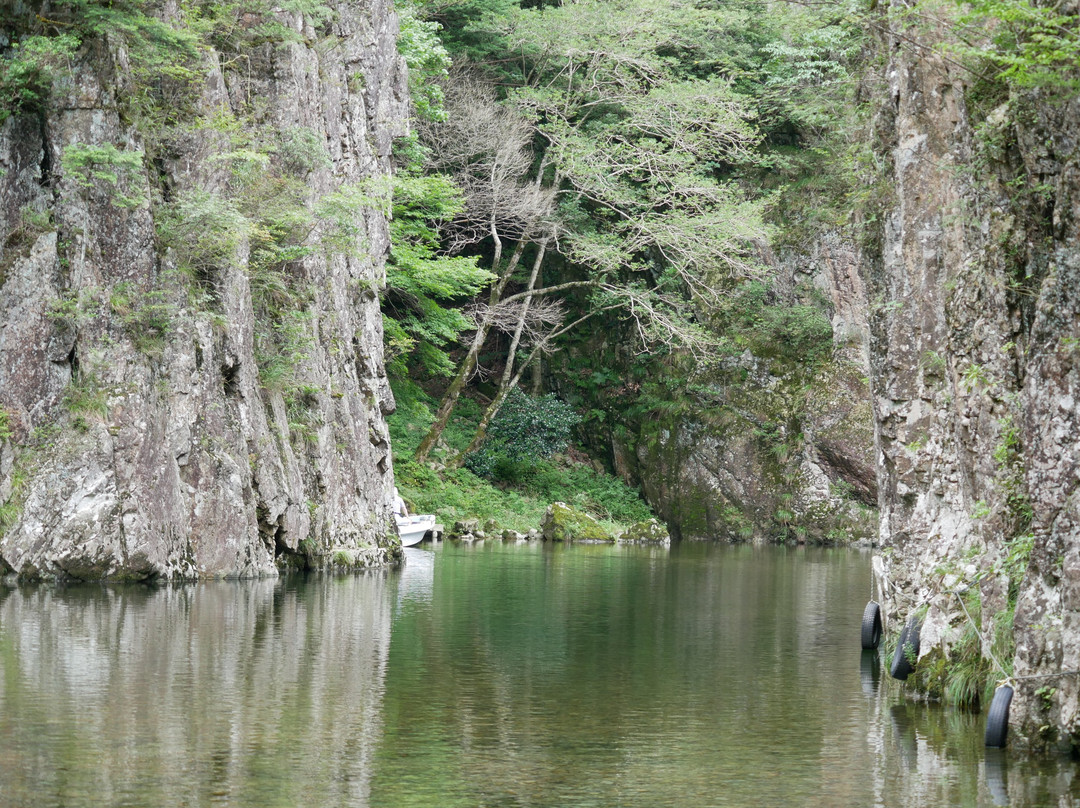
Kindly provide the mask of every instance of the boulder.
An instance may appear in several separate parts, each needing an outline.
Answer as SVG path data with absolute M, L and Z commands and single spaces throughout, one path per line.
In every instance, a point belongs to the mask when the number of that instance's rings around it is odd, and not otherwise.
M 544 539 L 550 541 L 570 541 L 613 542 L 614 538 L 592 517 L 561 502 L 555 502 L 548 507 L 541 524 L 541 531 Z
M 660 545 L 669 546 L 671 541 L 669 533 L 666 527 L 655 518 L 634 524 L 620 534 L 617 539 L 619 543 Z
M 475 519 L 456 520 L 453 527 L 452 537 L 461 537 L 466 534 L 476 533 L 479 529 L 479 521 Z

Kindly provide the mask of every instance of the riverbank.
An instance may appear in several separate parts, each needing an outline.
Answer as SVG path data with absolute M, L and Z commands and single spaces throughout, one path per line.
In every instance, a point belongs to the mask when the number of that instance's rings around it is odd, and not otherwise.
M 491 530 L 511 530 L 523 533 L 540 528 L 546 510 L 553 502 L 564 502 L 596 519 L 602 528 L 614 537 L 634 524 L 653 518 L 653 513 L 639 493 L 616 478 L 594 467 L 584 455 L 572 449 L 548 459 L 520 461 L 502 468 L 488 480 L 465 468 L 447 468 L 447 460 L 467 447 L 481 415 L 480 405 L 468 399 L 460 404 L 429 464 L 416 463 L 411 456 L 432 422 L 436 401 L 410 380 L 392 380 L 397 409 L 389 418 L 396 485 L 413 513 L 433 513 L 449 528 L 457 522 L 474 520 L 482 526 L 493 523 Z

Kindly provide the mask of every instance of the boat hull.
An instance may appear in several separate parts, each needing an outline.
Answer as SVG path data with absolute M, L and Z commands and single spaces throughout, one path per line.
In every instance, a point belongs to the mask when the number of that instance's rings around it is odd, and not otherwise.
M 406 517 L 396 517 L 400 539 L 403 547 L 412 546 L 421 542 L 426 534 L 434 528 L 436 518 L 432 515 L 419 515 Z

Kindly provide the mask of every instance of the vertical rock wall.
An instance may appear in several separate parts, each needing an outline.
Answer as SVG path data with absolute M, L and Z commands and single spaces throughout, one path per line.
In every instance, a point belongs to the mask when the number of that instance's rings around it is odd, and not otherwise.
M 131 54 L 112 36 L 84 41 L 43 112 L 10 116 L 0 129 L 0 397 L 8 436 L 0 441 L 0 503 L 4 503 L 0 566 L 25 578 L 182 578 L 273 574 L 284 562 L 362 564 L 387 562 L 398 551 L 391 518 L 392 467 L 385 415 L 394 408 L 382 361 L 382 331 L 377 294 L 389 245 L 385 215 L 370 202 L 355 215 L 345 249 L 302 249 L 272 277 L 252 259 L 261 235 L 248 229 L 208 277 L 185 275 L 176 255 L 219 226 L 215 218 L 192 228 L 167 250 L 161 237 L 163 211 L 187 193 L 227 198 L 235 133 L 211 120 L 257 121 L 262 131 L 279 133 L 266 147 L 275 155 L 289 132 L 313 133 L 315 158 L 299 171 L 311 209 L 341 189 L 358 188 L 388 174 L 391 138 L 404 132 L 406 107 L 405 68 L 396 51 L 397 22 L 388 2 L 334 3 L 334 18 L 315 27 L 300 14 L 275 14 L 294 34 L 288 41 L 254 46 L 241 59 L 207 52 L 195 116 L 161 134 L 151 151 L 124 104 L 133 87 Z M 146 153 L 144 165 L 120 184 L 146 202 L 118 205 L 114 186 L 102 181 L 80 182 L 63 158 L 73 144 Z M 286 380 L 271 377 L 272 365 L 263 354 L 268 340 L 288 338 L 296 345 Z M 282 277 L 299 303 L 284 319 L 271 321 L 253 299 L 275 300 Z
M 875 143 L 888 168 L 881 181 L 892 185 L 876 249 L 871 249 L 865 269 L 871 309 L 871 376 L 880 467 L 881 549 L 875 564 L 889 623 L 894 631 L 913 613 L 923 616 L 920 669 L 945 671 L 976 622 L 981 654 L 1022 676 L 1080 669 L 1080 544 L 1077 484 L 1080 456 L 1077 401 L 1080 396 L 1078 206 L 1077 99 L 1049 101 L 1037 92 L 1005 94 L 991 111 L 973 111 L 975 77 L 945 55 L 933 34 L 908 28 L 893 7 L 891 34 L 883 39 L 889 59 L 876 90 Z M 1072 746 L 1080 737 L 1079 679 L 1070 676 L 1019 680 L 1011 720 L 1020 743 Z M 935 695 L 932 677 L 919 683 Z

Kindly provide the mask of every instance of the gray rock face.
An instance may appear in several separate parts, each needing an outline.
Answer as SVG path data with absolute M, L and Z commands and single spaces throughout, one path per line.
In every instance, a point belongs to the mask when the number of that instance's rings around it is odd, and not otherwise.
M 830 302 L 835 357 L 811 375 L 803 368 L 746 353 L 729 361 L 695 414 L 644 424 L 633 448 L 614 441 L 614 467 L 623 477 L 642 486 L 648 500 L 680 539 L 770 540 L 779 537 L 822 542 L 870 541 L 876 534 L 877 491 L 873 449 L 873 429 L 866 385 L 868 331 L 865 293 L 859 273 L 859 255 L 851 243 L 836 233 L 827 233 L 805 253 L 771 257 L 781 294 L 791 303 L 799 299 L 796 291 L 816 287 Z
M 871 374 L 880 466 L 882 551 L 875 562 L 888 622 L 895 632 L 913 609 L 927 609 L 920 655 L 950 653 L 970 621 L 960 605 L 976 606 L 984 657 L 1008 649 L 1010 608 L 1015 601 L 1015 674 L 1021 676 L 1080 669 L 1080 514 L 1078 510 L 1080 341 L 1080 231 L 1076 217 L 1080 179 L 1075 133 L 1080 117 L 1078 100 L 1049 103 L 1037 93 L 1017 95 L 976 125 L 965 101 L 967 75 L 926 48 L 913 52 L 890 43 L 884 77 L 889 88 L 874 122 L 895 190 L 866 279 L 871 307 Z M 1010 718 L 1017 741 L 1035 746 L 1076 744 L 1080 737 L 1080 678 L 1019 679 Z M 1027 544 L 1033 546 L 1026 574 L 1021 577 Z
M 228 137 L 211 126 L 188 125 L 166 134 L 151 150 L 156 160 L 126 180 L 150 202 L 121 206 L 104 183 L 81 186 L 63 167 L 64 149 L 76 143 L 150 153 L 140 131 L 119 116 L 130 56 L 112 42 L 80 49 L 71 77 L 42 114 L 12 116 L 0 128 L 0 397 L 10 437 L 0 442 L 0 503 L 7 503 L 0 526 L 0 566 L 25 578 L 184 578 L 275 574 L 283 562 L 323 565 L 339 549 L 361 564 L 385 563 L 399 552 L 391 515 L 393 475 L 385 416 L 394 406 L 383 368 L 381 319 L 377 297 L 389 244 L 385 214 L 370 201 L 355 213 L 353 248 L 300 250 L 283 268 L 294 302 L 270 312 L 255 299 L 276 300 L 257 259 L 258 234 L 247 231 L 210 279 L 185 275 L 177 254 L 219 223 L 212 218 L 165 250 L 159 235 L 168 204 L 194 191 L 225 198 L 231 181 Z M 338 4 L 328 30 L 315 31 L 300 15 L 279 14 L 278 19 L 298 33 L 293 43 L 255 47 L 241 72 L 216 53 L 207 54 L 207 77 L 197 109 L 204 117 L 257 118 L 265 132 L 315 132 L 317 159 L 301 173 L 307 205 L 388 175 L 391 138 L 404 133 L 406 109 L 405 67 L 396 50 L 397 20 L 386 2 Z M 267 347 L 291 340 L 294 348 L 286 375 L 273 376 Z

